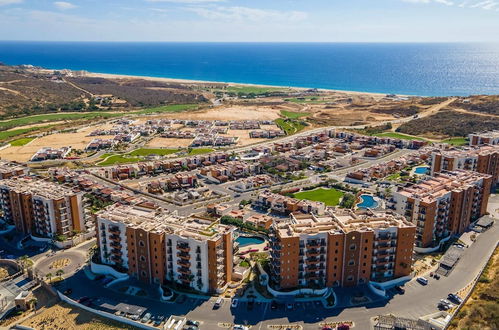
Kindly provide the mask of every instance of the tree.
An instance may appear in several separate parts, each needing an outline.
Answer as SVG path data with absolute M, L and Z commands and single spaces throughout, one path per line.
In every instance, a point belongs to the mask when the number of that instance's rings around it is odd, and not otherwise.
M 50 281 L 48 282 L 51 282 L 51 278 L 53 277 L 53 274 L 49 272 L 49 273 L 46 274 L 46 278 Z
M 64 270 L 60 269 L 58 269 L 55 274 L 62 279 L 62 275 L 64 274 Z

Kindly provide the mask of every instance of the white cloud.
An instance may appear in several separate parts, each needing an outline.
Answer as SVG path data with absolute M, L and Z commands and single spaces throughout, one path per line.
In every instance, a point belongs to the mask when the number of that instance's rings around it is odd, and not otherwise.
M 0 0 L 0 6 L 4 6 L 12 4 L 18 4 L 23 2 L 23 0 Z
M 224 2 L 227 0 L 145 0 L 148 2 L 162 2 L 171 3 L 190 4 L 198 4 L 209 3 Z
M 403 0 L 404 2 L 415 3 L 428 4 L 433 2 L 442 4 L 450 6 L 454 5 L 454 2 L 453 2 L 449 0 Z
M 235 7 L 228 7 L 219 6 L 215 7 L 193 7 L 186 9 L 193 12 L 202 17 L 213 20 L 236 21 L 261 21 L 265 20 L 284 21 L 300 21 L 304 20 L 308 17 L 307 13 L 299 11 L 286 11 L 268 10 L 253 8 L 233 6 Z
M 71 3 L 62 1 L 58 1 L 53 3 L 55 7 L 61 10 L 66 10 L 76 8 L 77 6 Z
M 490 0 L 485 0 L 487 1 L 482 1 L 469 6 L 471 8 L 480 8 L 486 10 L 490 10 L 499 5 L 499 2 Z

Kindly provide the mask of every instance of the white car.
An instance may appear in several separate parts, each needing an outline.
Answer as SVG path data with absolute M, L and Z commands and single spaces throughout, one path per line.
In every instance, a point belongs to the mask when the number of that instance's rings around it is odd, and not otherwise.
M 428 283 L 428 279 L 427 279 L 423 277 L 418 277 L 417 280 L 420 284 L 425 285 L 429 284 Z
M 233 299 L 231 305 L 232 308 L 234 308 L 238 306 L 238 299 Z
M 234 325 L 233 330 L 247 330 L 250 329 L 246 326 L 242 325 Z

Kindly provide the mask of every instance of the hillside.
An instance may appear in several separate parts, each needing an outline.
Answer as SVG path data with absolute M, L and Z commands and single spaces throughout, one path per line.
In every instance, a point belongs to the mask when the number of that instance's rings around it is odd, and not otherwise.
M 203 103 L 207 101 L 204 95 L 190 86 L 179 84 L 169 84 L 138 79 L 111 79 L 76 77 L 63 73 L 31 68 L 0 65 L 0 119 L 30 115 L 56 112 L 93 111 L 136 108 L 141 107 L 152 107 L 171 104 L 194 104 Z

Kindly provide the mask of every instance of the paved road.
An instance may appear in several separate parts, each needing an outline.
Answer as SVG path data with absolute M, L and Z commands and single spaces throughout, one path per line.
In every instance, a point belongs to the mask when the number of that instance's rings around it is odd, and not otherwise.
M 97 282 L 88 280 L 82 271 L 78 272 L 63 283 L 62 290 L 70 286 L 73 290 L 72 297 L 76 299 L 82 296 L 106 297 L 113 300 L 126 302 L 147 307 L 154 314 L 167 316 L 172 315 L 185 315 L 189 318 L 203 321 L 201 329 L 217 329 L 219 322 L 236 323 L 245 323 L 253 325 L 255 329 L 266 329 L 268 325 L 299 323 L 303 325 L 305 329 L 317 329 L 320 322 L 347 321 L 354 321 L 357 329 L 368 329 L 370 325 L 370 319 L 378 315 L 390 313 L 404 317 L 416 318 L 438 311 L 437 304 L 439 300 L 446 297 L 448 293 L 456 292 L 465 287 L 473 280 L 484 266 L 488 258 L 498 243 L 499 233 L 499 223 L 489 230 L 479 235 L 478 240 L 466 250 L 455 268 L 448 277 L 443 277 L 438 281 L 430 277 L 428 286 L 423 286 L 412 280 L 405 285 L 406 291 L 405 295 L 394 295 L 390 299 L 380 300 L 367 306 L 342 309 L 326 309 L 322 306 L 314 303 L 300 304 L 293 312 L 282 309 L 272 311 L 268 303 L 255 304 L 252 310 L 248 310 L 247 302 L 241 301 L 237 308 L 232 308 L 227 298 L 220 309 L 213 310 L 214 297 L 209 300 L 202 298 L 189 298 L 181 304 L 158 303 L 157 300 L 139 297 L 132 297 L 116 291 L 104 288 Z M 490 212 L 499 206 L 499 196 L 492 196 Z

